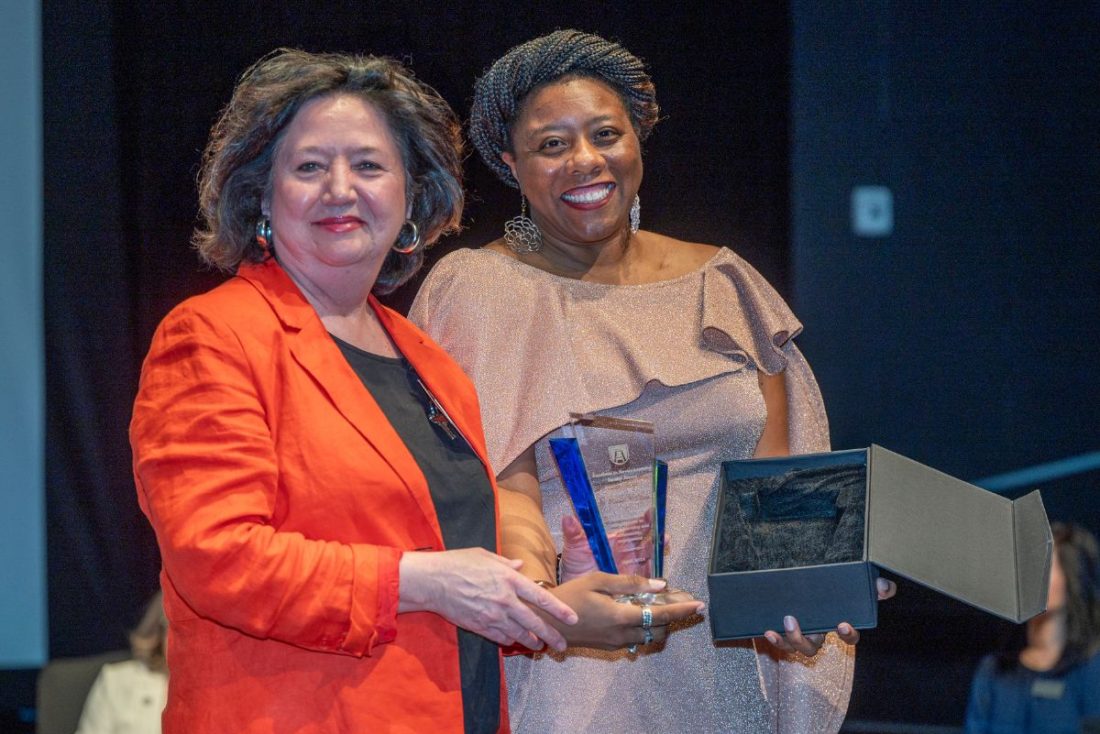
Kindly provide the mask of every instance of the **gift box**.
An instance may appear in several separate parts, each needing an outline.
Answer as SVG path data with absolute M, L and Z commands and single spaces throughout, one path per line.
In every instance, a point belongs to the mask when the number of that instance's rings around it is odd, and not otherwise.
M 1053 541 L 1039 491 L 1011 500 L 947 475 L 874 444 L 870 448 L 799 456 L 724 462 L 716 514 L 708 577 L 710 600 L 708 613 L 715 641 L 760 636 L 766 629 L 781 631 L 784 615 L 796 616 L 804 633 L 830 631 L 844 620 L 860 630 L 877 626 L 876 578 L 880 567 L 1007 620 L 1021 622 L 1045 610 Z

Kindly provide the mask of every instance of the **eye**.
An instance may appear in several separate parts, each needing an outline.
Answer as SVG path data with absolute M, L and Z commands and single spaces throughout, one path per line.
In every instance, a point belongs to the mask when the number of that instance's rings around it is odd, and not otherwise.
M 559 152 L 565 148 L 565 141 L 559 138 L 554 137 L 546 140 L 541 143 L 538 150 L 541 152 L 553 154 Z
M 296 169 L 298 172 L 305 173 L 312 173 L 323 169 L 322 168 L 321 164 L 315 161 L 307 161 L 298 165 Z
M 358 171 L 379 171 L 384 170 L 382 166 L 374 161 L 370 160 L 363 160 L 353 164 L 353 168 Z
M 609 144 L 614 142 L 621 138 L 622 134 L 618 129 L 612 128 L 602 128 L 596 132 L 595 139 L 597 143 Z

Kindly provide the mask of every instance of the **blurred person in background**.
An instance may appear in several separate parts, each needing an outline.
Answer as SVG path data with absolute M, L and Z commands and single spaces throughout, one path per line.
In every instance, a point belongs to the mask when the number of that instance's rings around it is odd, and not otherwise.
M 1100 555 L 1095 537 L 1082 527 L 1069 523 L 1052 523 L 1055 544 L 1046 611 L 1029 620 L 1002 652 L 986 656 L 980 663 L 973 680 L 966 720 L 966 731 L 970 734 L 1073 734 L 1096 731 L 1100 723 Z
M 105 665 L 100 671 L 90 691 L 80 718 L 77 734 L 159 734 L 161 730 L 161 715 L 167 699 L 168 677 L 165 654 L 168 625 L 164 612 L 162 595 L 159 591 L 149 603 L 138 625 L 130 634 L 131 659 Z

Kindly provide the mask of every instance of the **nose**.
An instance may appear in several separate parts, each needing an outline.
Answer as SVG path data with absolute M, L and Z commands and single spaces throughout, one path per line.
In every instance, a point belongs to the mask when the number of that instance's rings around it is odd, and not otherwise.
M 572 165 L 573 174 L 588 175 L 600 172 L 603 164 L 603 156 L 593 143 L 585 138 L 580 138 L 573 148 Z
M 337 160 L 331 163 L 325 181 L 325 189 L 322 194 L 322 202 L 330 206 L 346 204 L 355 200 L 356 192 L 353 184 L 351 168 L 345 161 Z

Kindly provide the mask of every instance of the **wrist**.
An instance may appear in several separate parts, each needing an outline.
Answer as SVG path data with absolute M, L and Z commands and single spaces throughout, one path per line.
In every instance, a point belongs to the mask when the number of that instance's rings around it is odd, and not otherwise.
M 399 612 L 427 611 L 432 609 L 433 585 L 435 581 L 431 567 L 433 559 L 429 553 L 408 551 L 403 553 L 399 562 L 399 585 L 398 592 Z

